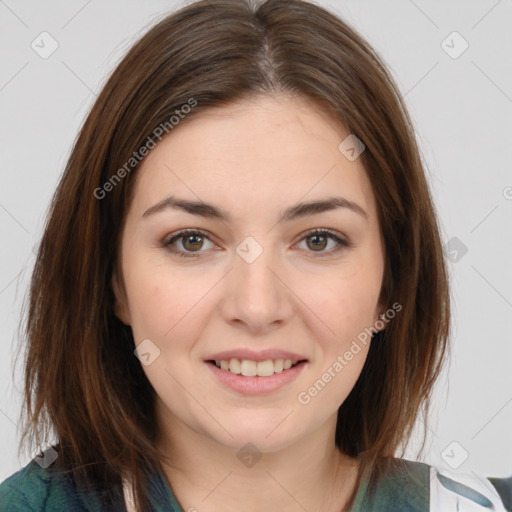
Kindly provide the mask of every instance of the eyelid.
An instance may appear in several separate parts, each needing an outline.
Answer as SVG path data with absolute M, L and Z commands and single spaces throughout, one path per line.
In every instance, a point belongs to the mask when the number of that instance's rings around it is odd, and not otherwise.
M 327 251 L 322 251 L 318 252 L 314 251 L 306 251 L 310 254 L 315 255 L 312 257 L 325 257 L 332 256 L 344 250 L 354 247 L 354 244 L 343 234 L 328 228 L 313 228 L 299 235 L 298 243 L 309 237 L 313 236 L 317 234 L 325 236 L 334 240 L 337 246 Z
M 297 242 L 293 244 L 296 245 L 307 238 L 317 234 L 325 236 L 335 241 L 338 246 L 328 251 L 306 251 L 317 255 L 314 257 L 320 257 L 333 255 L 341 250 L 350 248 L 355 245 L 344 235 L 328 228 L 314 228 L 299 234 Z M 212 243 L 216 243 L 212 240 L 212 236 L 208 232 L 198 228 L 186 228 L 173 233 L 170 237 L 166 237 L 161 244 L 162 247 L 168 250 L 175 255 L 185 257 L 199 257 L 204 251 L 189 252 L 176 249 L 172 247 L 173 242 L 189 235 L 197 234 L 208 239 Z
M 161 246 L 171 252 L 176 254 L 180 254 L 184 252 L 178 249 L 174 250 L 172 249 L 172 245 L 173 241 L 178 240 L 187 236 L 188 235 L 198 234 L 214 243 L 216 243 L 212 241 L 212 236 L 207 232 L 201 229 L 197 228 L 186 228 L 173 233 L 168 237 L 167 237 L 161 242 Z M 205 251 L 198 251 L 194 252 L 185 253 L 189 256 L 193 257 Z

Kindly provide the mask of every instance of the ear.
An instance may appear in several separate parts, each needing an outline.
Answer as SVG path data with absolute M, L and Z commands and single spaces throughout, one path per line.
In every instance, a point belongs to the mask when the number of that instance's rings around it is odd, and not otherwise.
M 112 279 L 111 283 L 115 298 L 114 311 L 117 318 L 126 325 L 130 325 L 130 316 L 129 314 L 125 295 L 123 291 L 121 291 L 118 281 L 116 270 L 114 270 L 112 274 Z

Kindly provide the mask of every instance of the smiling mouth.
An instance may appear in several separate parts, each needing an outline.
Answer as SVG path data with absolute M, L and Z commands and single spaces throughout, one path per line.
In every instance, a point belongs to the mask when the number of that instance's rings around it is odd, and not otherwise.
M 207 362 L 216 366 L 220 369 L 233 374 L 248 377 L 269 377 L 277 373 L 281 373 L 301 363 L 306 362 L 306 360 L 274 359 L 271 359 L 259 362 L 244 359 L 242 360 L 234 358 L 229 360 L 209 360 Z

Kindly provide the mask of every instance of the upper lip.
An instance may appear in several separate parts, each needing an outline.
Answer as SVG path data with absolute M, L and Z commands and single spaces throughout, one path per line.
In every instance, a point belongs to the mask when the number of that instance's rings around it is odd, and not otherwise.
M 279 359 L 296 361 L 307 360 L 305 356 L 295 353 L 277 349 L 267 349 L 259 351 L 243 348 L 238 349 L 234 349 L 216 353 L 206 358 L 206 361 L 215 360 L 219 361 L 224 360 L 236 359 L 243 360 L 250 360 L 260 362 L 267 360 L 274 360 Z

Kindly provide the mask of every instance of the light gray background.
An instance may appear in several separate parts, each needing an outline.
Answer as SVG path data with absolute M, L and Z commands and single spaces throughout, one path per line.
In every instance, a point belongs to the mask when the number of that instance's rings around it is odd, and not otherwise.
M 452 280 L 453 314 L 453 360 L 438 386 L 429 431 L 430 447 L 423 461 L 460 471 L 499 476 L 512 475 L 512 337 L 510 333 L 512 305 L 512 0 L 494 0 L 441 2 L 421 0 L 334 0 L 317 2 L 334 9 L 365 36 L 385 60 L 406 99 L 414 121 L 442 224 L 443 241 L 450 244 L 447 260 Z M 0 482 L 29 461 L 16 458 L 19 429 L 16 424 L 21 400 L 21 374 L 12 382 L 12 363 L 21 305 L 35 259 L 32 249 L 38 243 L 48 205 L 80 125 L 105 80 L 131 43 L 159 18 L 182 3 L 167 1 L 26 1 L 0 0 L 0 143 L 2 162 L 0 169 L 0 320 L 2 324 L 0 370 Z M 58 49 L 45 60 L 30 47 L 44 30 L 58 42 Z M 452 58 L 441 45 L 450 46 L 452 54 L 462 48 L 461 41 L 448 36 L 456 30 L 470 45 L 458 58 Z M 415 459 L 414 442 L 406 456 Z M 468 249 L 461 258 L 461 243 Z

